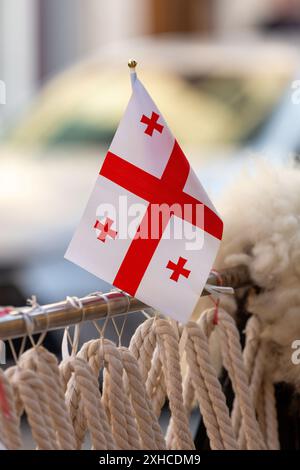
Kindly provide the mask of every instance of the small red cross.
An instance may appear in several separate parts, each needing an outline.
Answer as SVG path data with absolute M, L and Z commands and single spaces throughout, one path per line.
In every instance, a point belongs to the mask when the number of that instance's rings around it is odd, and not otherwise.
M 179 257 L 177 264 L 170 260 L 167 265 L 166 268 L 173 270 L 173 272 L 171 276 L 170 277 L 173 281 L 178 282 L 179 276 L 182 275 L 187 278 L 188 278 L 191 272 L 191 271 L 184 268 L 185 263 L 186 265 L 187 260 L 181 257 Z
M 100 230 L 100 234 L 98 235 L 97 239 L 103 242 L 104 243 L 106 239 L 107 235 L 114 239 L 116 238 L 117 232 L 110 228 L 114 221 L 109 218 L 106 218 L 106 219 L 103 225 L 99 220 L 96 220 L 95 225 L 94 223 L 94 228 Z
M 143 114 L 141 119 L 140 122 L 147 125 L 147 126 L 144 132 L 150 136 L 152 136 L 154 131 L 155 130 L 156 130 L 161 133 L 162 133 L 163 127 L 165 127 L 157 122 L 159 117 L 158 113 L 152 112 L 151 118 L 148 117 Z

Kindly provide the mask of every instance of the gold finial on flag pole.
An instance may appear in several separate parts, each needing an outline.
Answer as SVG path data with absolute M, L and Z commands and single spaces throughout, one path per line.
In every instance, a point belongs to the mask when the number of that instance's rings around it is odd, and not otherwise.
M 137 61 L 136 60 L 131 58 L 131 59 L 128 60 L 128 67 L 131 69 L 135 69 L 137 65 Z
M 133 88 L 133 86 L 137 77 L 136 72 L 137 61 L 136 60 L 131 58 L 131 59 L 128 60 L 128 66 L 130 70 L 131 84 Z

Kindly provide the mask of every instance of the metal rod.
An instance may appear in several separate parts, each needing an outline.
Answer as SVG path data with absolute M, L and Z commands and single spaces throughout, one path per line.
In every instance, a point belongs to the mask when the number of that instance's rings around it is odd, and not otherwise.
M 62 328 L 82 322 L 103 319 L 108 315 L 115 316 L 139 311 L 150 307 L 135 298 L 129 296 L 125 293 L 120 291 L 112 291 L 101 296 L 90 295 L 80 299 L 82 309 L 74 306 L 67 300 L 45 305 L 35 309 L 28 307 L 15 308 L 7 315 L 0 317 L 0 338 L 2 340 L 26 336 L 27 331 L 23 313 L 28 313 L 32 321 L 32 326 L 33 334 Z M 209 276 L 207 283 L 211 285 L 220 285 L 232 287 L 236 289 L 251 284 L 249 273 L 245 266 L 238 266 L 238 267 L 226 269 L 217 274 L 212 272 Z M 201 295 L 208 295 L 208 292 L 204 290 Z

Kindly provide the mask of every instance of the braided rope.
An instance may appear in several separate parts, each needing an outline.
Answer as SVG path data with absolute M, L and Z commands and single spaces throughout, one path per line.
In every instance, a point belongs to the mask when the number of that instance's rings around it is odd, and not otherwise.
M 104 380 L 103 389 L 103 401 L 109 412 L 111 426 L 113 435 L 115 439 L 118 448 L 125 450 L 126 449 L 139 449 L 139 438 L 136 424 L 134 421 L 130 403 L 129 402 L 124 388 L 123 377 L 124 370 L 121 356 L 116 345 L 109 341 L 104 340 L 103 348 L 104 352 L 104 359 L 107 364 L 106 369 L 106 380 Z
M 279 449 L 278 427 L 276 405 L 275 401 L 274 388 L 272 383 L 265 374 L 264 360 L 265 354 L 265 347 L 260 343 L 261 324 L 259 320 L 256 316 L 252 315 L 248 321 L 246 327 L 246 344 L 243 353 L 243 357 L 247 374 L 250 382 L 250 392 L 253 402 L 256 406 L 261 432 L 265 439 L 265 444 L 268 449 Z M 232 417 L 236 424 L 235 429 L 240 425 L 239 432 L 239 441 L 241 448 L 245 448 L 245 438 L 241 424 L 237 422 L 240 420 L 240 409 L 236 406 L 237 402 L 235 399 Z
M 88 363 L 84 360 L 78 357 L 73 357 L 68 359 L 69 365 L 74 375 L 74 385 L 78 390 L 80 394 L 80 402 L 82 405 L 82 410 L 86 418 L 86 424 L 89 431 L 93 448 L 99 450 L 108 450 L 108 444 L 105 429 L 103 425 L 103 412 L 101 412 L 101 397 L 98 385 L 98 381 Z
M 211 364 L 208 339 L 211 329 L 204 331 L 200 326 L 193 322 L 189 322 L 183 332 L 186 337 L 185 346 L 188 366 L 188 370 L 183 384 L 184 390 L 184 404 L 187 415 L 190 415 L 195 397 L 197 398 L 210 441 L 210 445 L 212 449 L 237 449 L 237 444 L 234 435 L 224 394 L 214 368 Z M 168 441 L 172 447 L 174 443 L 173 423 L 172 418 L 167 433 Z
M 263 438 L 257 421 L 251 396 L 249 394 L 249 382 L 244 365 L 238 330 L 232 317 L 220 308 L 218 312 L 218 322 L 217 329 L 221 344 L 223 363 L 229 374 L 241 411 L 242 420 L 245 436 L 247 449 L 265 449 Z M 214 309 L 204 311 L 200 319 L 204 328 L 213 323 L 214 313 Z
M 187 372 L 187 373 L 184 380 L 183 387 L 183 393 L 184 405 L 186 410 L 189 415 L 192 410 L 195 399 L 195 389 L 194 389 L 192 381 L 190 372 Z
M 232 318 L 222 309 L 218 309 L 218 325 L 213 324 L 215 308 L 204 312 L 197 323 L 189 322 L 184 328 L 176 323 L 158 318 L 150 318 L 138 327 L 131 340 L 129 348 L 118 347 L 110 341 L 103 338 L 85 343 L 77 355 L 62 362 L 58 368 L 57 359 L 43 347 L 37 346 L 22 354 L 17 366 L 0 373 L 0 377 L 11 412 L 10 422 L 0 409 L 0 438 L 7 448 L 21 448 L 20 422 L 19 418 L 25 410 L 38 449 L 80 449 L 87 431 L 90 435 L 93 448 L 98 450 L 117 449 L 127 450 L 144 449 L 151 450 L 166 449 L 193 449 L 194 445 L 189 426 L 189 418 L 196 398 L 200 408 L 212 449 L 279 449 L 278 426 L 273 382 L 265 375 L 264 360 L 265 350 L 260 341 L 260 323 L 256 317 L 251 317 L 246 326 L 246 345 L 242 354 L 238 331 Z M 214 329 L 220 338 L 223 363 L 228 372 L 236 396 L 233 407 L 231 418 L 221 386 L 210 358 L 209 337 Z M 168 397 L 171 416 L 165 440 L 157 418 Z M 185 353 L 188 370 L 182 382 L 180 357 Z M 102 397 L 99 389 L 99 374 L 103 369 L 103 388 Z
M 122 394 L 123 388 L 123 368 L 120 356 L 115 345 L 106 339 L 100 339 L 98 340 L 92 340 L 84 344 L 77 356 L 88 363 L 98 384 L 98 378 L 100 370 L 104 363 L 108 363 L 108 369 L 106 368 L 104 376 L 103 391 L 101 402 L 101 411 L 104 424 L 104 430 L 108 444 L 108 448 L 130 449 L 131 445 L 129 440 L 128 429 L 129 427 L 130 439 L 133 440 L 133 445 L 138 446 L 138 433 L 131 430 L 129 426 L 134 427 L 133 419 L 129 420 L 128 400 L 126 404 L 125 393 Z M 84 437 L 86 429 L 86 425 L 80 400 L 76 386 L 72 377 L 68 384 L 68 389 L 66 395 L 75 430 L 78 446 L 81 447 Z M 68 377 L 68 371 L 63 373 Z
M 156 418 L 154 414 L 151 410 L 150 404 L 145 387 L 143 383 L 138 364 L 136 360 L 127 348 L 119 348 L 122 357 L 125 370 L 127 375 L 126 388 L 130 394 L 133 408 L 134 409 L 138 425 L 142 448 L 151 450 L 165 448 L 164 439 Z M 159 440 L 157 443 L 157 437 Z
M 154 323 L 155 332 L 161 353 L 161 358 L 165 380 L 167 393 L 169 400 L 169 405 L 173 420 L 174 432 L 176 439 L 176 449 L 194 449 L 194 442 L 189 427 L 188 419 L 184 407 L 182 391 L 182 382 L 178 336 L 167 320 L 160 319 L 156 319 Z
M 206 426 L 208 435 L 210 439 L 211 447 L 215 449 L 237 449 L 237 446 L 233 431 L 228 409 L 226 404 L 226 400 L 222 390 L 214 368 L 211 363 L 209 351 L 208 339 L 200 326 L 193 322 L 189 322 L 186 327 L 188 334 L 188 340 L 186 346 L 187 361 L 189 366 L 189 371 L 197 399 L 199 403 L 204 422 Z
M 131 339 L 129 349 L 138 362 L 141 372 L 143 380 L 146 384 L 146 388 L 149 399 L 150 398 L 155 415 L 159 417 L 162 408 L 166 399 L 166 388 L 161 359 L 160 358 L 161 353 L 157 344 L 157 341 L 154 329 L 154 318 L 150 318 L 138 327 Z
M 150 318 L 138 327 L 131 339 L 129 349 L 138 362 L 143 380 L 146 384 L 147 393 L 152 405 L 153 410 L 156 416 L 159 417 L 166 398 L 166 388 L 165 381 L 160 354 L 159 347 L 154 329 L 154 324 L 155 318 Z M 165 441 L 160 443 L 160 446 L 165 446 Z
M 20 359 L 20 365 L 26 368 L 30 368 L 38 375 L 42 382 L 46 393 L 49 412 L 49 418 L 52 422 L 52 426 L 56 431 L 56 438 L 60 449 L 71 450 L 76 448 L 76 442 L 73 427 L 66 406 L 62 383 L 57 361 L 56 357 L 40 345 L 39 347 L 33 348 L 25 352 Z
M 36 365 L 33 358 L 30 354 L 31 349 L 21 356 L 19 363 L 19 367 L 17 370 L 17 376 L 23 377 L 24 376 L 19 372 L 23 370 L 27 372 L 28 378 L 31 371 L 38 380 L 37 385 L 37 394 L 40 405 L 41 411 L 45 425 L 49 435 L 49 441 L 51 448 L 56 449 L 60 449 L 60 446 L 57 440 L 55 425 L 53 419 L 51 411 L 51 404 L 49 401 L 49 396 L 47 392 L 47 387 L 46 387 L 42 377 L 37 373 L 36 369 Z M 27 384 L 23 384 L 21 379 L 20 384 L 28 394 Z M 27 415 L 28 413 L 26 407 L 24 402 L 24 408 Z M 20 395 L 22 399 L 21 388 L 20 390 Z M 30 421 L 28 416 L 29 423 Z M 25 373 L 24 377 L 26 377 Z
M 250 380 L 249 392 L 254 408 L 255 408 L 262 383 L 265 371 L 265 365 L 264 361 L 265 357 L 265 348 L 261 345 L 257 353 L 254 364 L 253 365 L 253 369 L 252 374 Z M 246 449 L 246 440 L 245 436 L 243 422 L 241 418 L 240 427 L 238 433 L 238 441 L 241 449 Z
M 139 364 L 143 380 L 146 383 L 149 372 L 151 368 L 152 359 L 156 345 L 156 337 L 155 332 L 153 326 L 155 318 L 149 318 L 139 326 L 132 337 L 129 345 L 129 349 Z
M 19 418 L 16 412 L 16 407 L 14 393 L 13 388 L 7 377 L 0 368 L 0 379 L 7 405 L 7 414 L 2 409 L 0 412 L 0 435 L 1 441 L 7 449 L 12 450 L 20 449 L 22 445 L 20 429 L 20 425 Z
M 141 449 L 137 422 L 136 422 L 133 409 L 128 396 L 125 392 L 125 390 L 123 390 L 123 399 L 125 408 L 125 412 L 126 424 L 128 436 L 128 442 L 130 449 L 134 450 L 138 450 Z M 111 381 L 110 383 L 109 381 L 110 385 L 108 392 L 109 394 L 111 391 Z
M 183 382 L 183 400 L 184 406 L 187 416 L 190 416 L 195 400 L 195 392 L 194 388 L 189 371 L 186 372 Z M 167 429 L 166 436 L 166 440 L 168 443 L 170 449 L 172 449 L 175 444 L 175 439 L 173 427 L 172 416 Z
M 81 449 L 82 444 L 84 439 L 87 427 L 86 417 L 81 407 L 81 396 L 79 388 L 76 386 L 75 379 L 73 374 L 71 365 L 69 359 L 62 362 L 59 367 L 62 379 L 64 384 L 65 396 L 65 400 L 66 404 L 74 431 L 76 442 L 76 449 Z
M 104 375 L 102 401 L 109 417 L 113 434 L 118 448 L 125 449 L 139 449 L 140 445 L 137 425 L 132 407 L 124 388 L 123 375 L 124 370 L 121 356 L 116 346 L 110 341 L 101 339 L 92 341 L 86 344 L 79 353 L 80 356 L 85 356 L 95 373 L 99 375 L 99 370 L 103 361 L 107 364 Z
M 66 399 L 74 428 L 77 442 L 77 448 L 81 448 L 87 428 L 87 422 L 83 408 L 80 392 L 76 385 L 75 380 L 70 369 L 70 361 L 63 361 L 60 366 L 61 372 L 67 385 Z M 91 368 L 93 377 L 96 381 L 98 390 L 97 395 L 99 394 L 98 379 L 100 369 L 103 363 L 103 358 L 100 357 L 99 352 L 99 342 L 92 340 L 83 345 L 77 356 L 81 360 L 86 362 Z M 100 395 L 98 402 L 98 407 L 107 445 L 107 449 L 115 449 L 116 445 L 113 438 L 106 411 L 104 408 L 103 400 Z M 97 356 L 97 361 L 94 360 Z
M 58 446 L 55 437 L 55 432 L 52 427 L 52 424 L 45 412 L 49 412 L 46 407 L 47 399 L 43 383 L 39 377 L 31 368 L 27 369 L 23 367 L 16 366 L 11 369 L 13 369 L 7 376 L 12 385 L 17 388 L 19 399 L 23 406 L 19 406 L 19 410 L 25 410 L 30 428 L 31 426 L 32 435 L 39 449 L 46 450 L 57 450 Z
M 24 407 L 22 401 L 20 397 L 18 388 L 14 381 L 13 382 L 13 377 L 15 373 L 18 366 L 15 365 L 10 367 L 4 371 L 5 375 L 5 376 L 8 380 L 12 388 L 14 399 L 14 403 L 17 416 L 20 417 L 24 411 Z
M 147 393 L 152 403 L 153 409 L 156 416 L 159 417 L 162 408 L 165 402 L 166 398 L 166 388 L 164 376 L 163 372 L 162 363 L 160 359 L 160 352 L 158 347 L 156 347 L 153 356 L 152 360 L 151 365 L 146 382 L 146 387 Z
M 258 318 L 254 315 L 252 315 L 247 322 L 245 330 L 246 339 L 245 346 L 243 352 L 243 357 L 245 368 L 251 388 L 252 384 L 253 369 L 255 365 L 256 359 L 258 353 L 260 342 L 261 324 Z M 232 412 L 232 420 L 236 436 L 241 440 L 240 432 L 241 428 L 241 413 L 239 405 L 236 397 L 234 400 Z M 252 394 L 253 399 L 253 403 L 257 402 Z M 257 377 L 257 372 L 253 375 Z M 242 449 L 244 446 L 242 444 Z
M 190 433 L 187 416 L 184 409 L 182 393 L 182 383 L 178 341 L 178 334 L 174 329 L 173 325 L 166 320 L 151 318 L 139 326 L 131 340 L 129 348 L 139 364 L 143 379 L 146 383 L 152 397 L 159 378 L 164 377 L 165 385 L 161 380 L 161 386 L 158 387 L 159 394 L 155 403 L 155 410 L 157 415 L 159 414 L 166 395 L 168 396 L 170 409 L 174 420 L 174 432 L 176 436 L 176 443 L 175 447 L 181 449 L 189 449 L 194 448 L 192 437 Z M 157 363 L 158 358 L 162 365 Z

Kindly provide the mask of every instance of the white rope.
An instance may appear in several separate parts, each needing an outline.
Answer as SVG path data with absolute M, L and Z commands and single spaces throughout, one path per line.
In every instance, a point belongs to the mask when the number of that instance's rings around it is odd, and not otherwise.
M 110 306 L 107 298 L 108 314 L 101 329 L 96 323 L 100 338 L 84 344 L 78 354 L 80 324 L 76 326 L 73 340 L 66 331 L 63 339 L 64 359 L 60 366 L 61 380 L 57 373 L 56 359 L 40 346 L 46 332 L 41 335 L 37 343 L 33 341 L 34 324 L 29 312 L 23 312 L 23 318 L 33 349 L 24 353 L 26 337 L 22 342 L 19 354 L 12 349 L 17 366 L 9 369 L 5 373 L 10 406 L 17 411 L 12 430 L 20 425 L 17 416 L 25 410 L 28 414 L 30 425 L 39 448 L 49 449 L 64 448 L 80 448 L 87 430 L 90 434 L 94 449 L 193 449 L 194 445 L 189 426 L 189 418 L 195 398 L 199 404 L 212 449 L 279 449 L 279 444 L 274 387 L 265 373 L 262 360 L 263 352 L 258 347 L 255 318 L 250 319 L 248 330 L 249 340 L 242 355 L 237 328 L 232 318 L 223 309 L 218 309 L 218 323 L 214 324 L 215 308 L 203 313 L 198 323 L 190 322 L 184 328 L 173 321 L 151 316 L 138 327 L 131 340 L 129 348 L 121 347 L 121 339 L 127 315 L 121 327 L 115 325 L 119 346 L 104 338 L 104 331 L 111 317 Z M 211 360 L 208 340 L 213 329 L 218 332 L 221 344 L 223 361 L 231 379 L 236 398 L 231 421 L 225 397 Z M 165 442 L 157 419 L 167 398 L 169 402 L 171 417 Z M 18 448 L 20 440 L 12 440 L 12 434 L 4 433 L 0 407 L 0 440 L 8 447 Z M 81 300 L 76 297 L 67 297 L 67 301 L 75 308 L 84 312 Z M 188 365 L 186 379 L 182 379 L 181 360 L 184 355 Z M 102 396 L 99 390 L 99 374 L 104 370 L 104 380 Z M 34 297 L 30 302 L 33 310 L 41 308 Z M 219 290 L 220 286 L 212 286 L 210 291 Z M 36 399 L 32 398 L 31 391 L 34 387 Z M 68 341 L 71 345 L 71 355 L 68 350 Z M 64 419 L 66 411 L 70 419 Z

